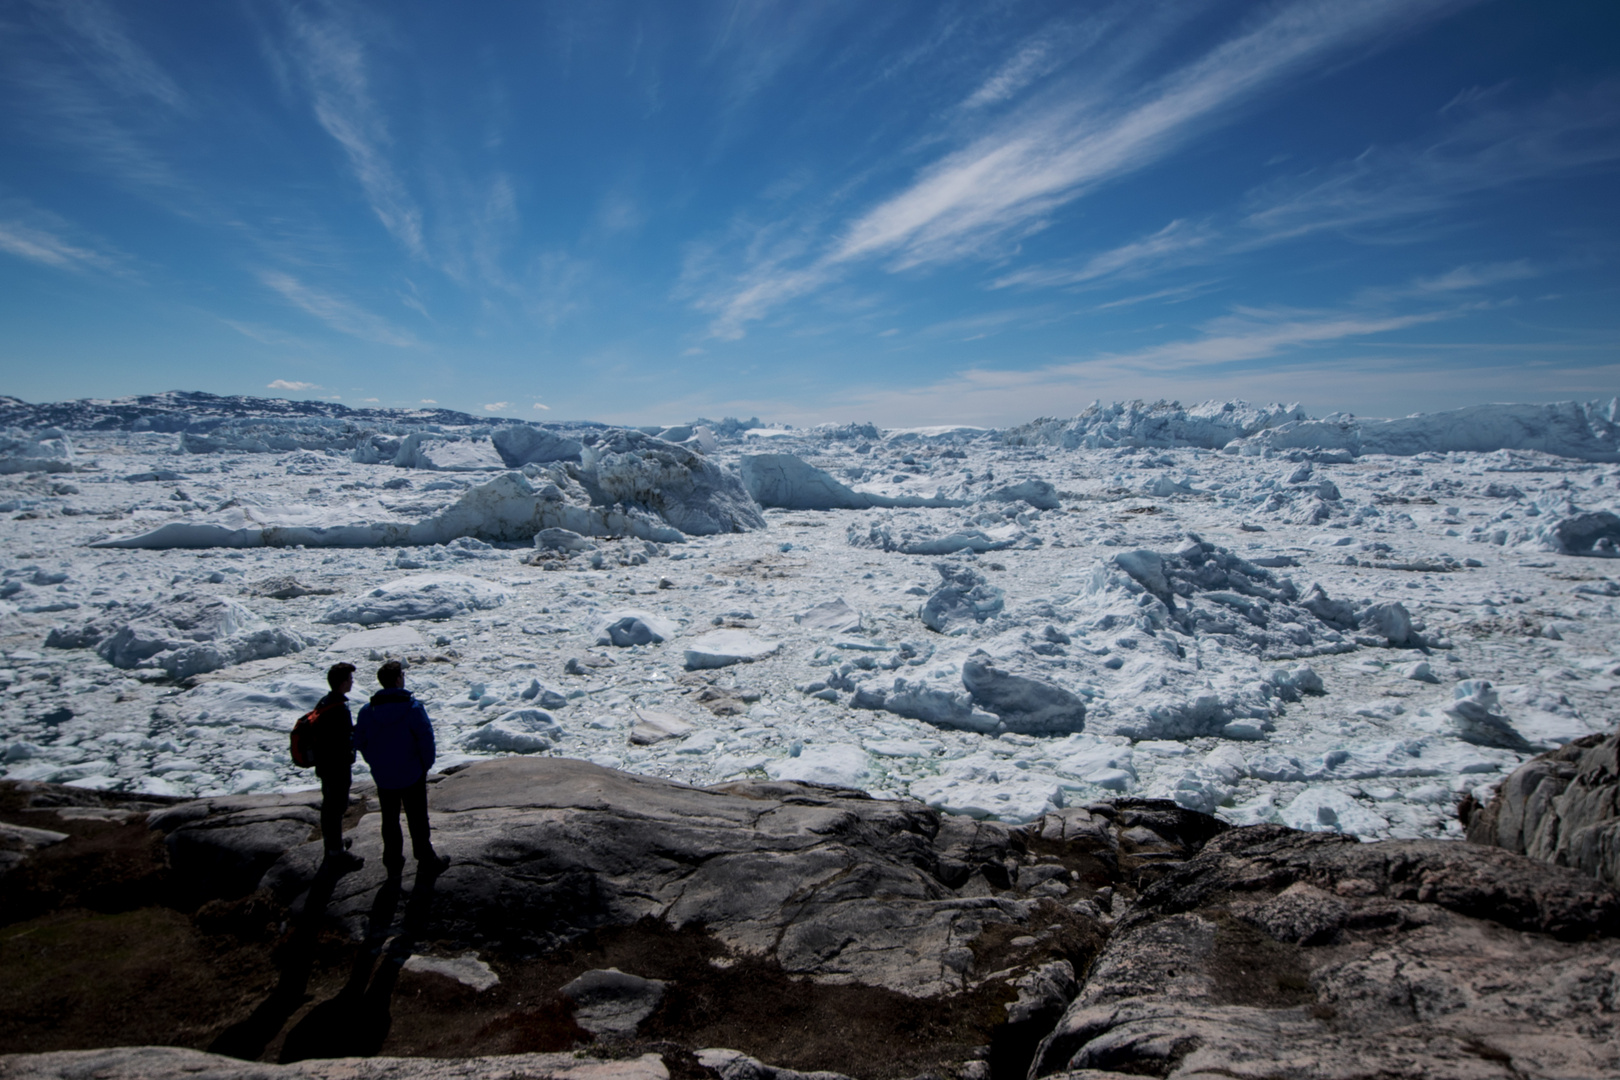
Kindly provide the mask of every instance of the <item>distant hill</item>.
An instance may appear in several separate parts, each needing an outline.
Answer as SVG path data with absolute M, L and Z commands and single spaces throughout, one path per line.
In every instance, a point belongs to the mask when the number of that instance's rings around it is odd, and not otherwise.
M 62 402 L 32 404 L 14 397 L 0 395 L 0 427 L 35 429 L 55 427 L 80 430 L 139 430 L 165 432 L 206 430 L 228 420 L 299 420 L 322 419 L 348 421 L 361 425 L 378 423 L 486 427 L 527 422 L 515 419 L 474 415 L 442 408 L 353 408 L 334 402 L 246 396 L 223 396 L 193 391 L 170 391 L 161 393 L 109 399 L 91 398 Z M 570 423 L 568 427 L 595 426 Z

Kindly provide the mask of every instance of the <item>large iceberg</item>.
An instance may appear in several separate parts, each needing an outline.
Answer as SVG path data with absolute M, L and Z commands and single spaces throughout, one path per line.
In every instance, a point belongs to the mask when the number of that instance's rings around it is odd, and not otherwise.
M 407 516 L 419 503 L 388 504 L 377 498 L 337 508 L 301 506 L 272 499 L 239 498 L 223 509 L 177 521 L 137 535 L 99 540 L 91 546 L 108 548 L 305 547 L 364 547 L 444 544 L 466 536 L 490 543 L 529 542 L 543 529 L 562 528 L 586 536 L 631 536 L 655 542 L 681 542 L 686 536 L 760 528 L 765 523 L 736 476 L 685 449 L 639 435 L 629 446 L 611 441 L 582 466 L 569 463 L 508 472 L 465 491 L 446 507 L 420 516 Z
M 820 510 L 917 507 L 951 507 L 964 505 L 964 500 L 939 495 L 892 495 L 852 489 L 822 470 L 810 465 L 791 453 L 743 455 L 739 465 L 743 482 L 752 498 L 762 506 L 795 510 Z
M 695 451 L 634 430 L 612 430 L 583 448 L 577 477 L 599 504 L 615 504 L 650 511 L 687 535 L 709 535 L 763 528 L 765 524 L 758 507 L 736 474 L 725 470 Z
M 66 435 L 58 431 L 47 430 L 33 435 L 0 435 L 0 474 L 9 474 L 33 472 L 69 472 L 75 468 L 75 455 L 73 445 Z

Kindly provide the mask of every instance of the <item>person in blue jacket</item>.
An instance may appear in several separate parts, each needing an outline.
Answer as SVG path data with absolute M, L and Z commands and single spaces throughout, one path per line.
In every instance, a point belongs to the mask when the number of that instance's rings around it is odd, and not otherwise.
M 399 661 L 387 661 L 376 673 L 382 688 L 361 708 L 354 729 L 353 746 L 367 761 L 377 788 L 380 805 L 384 865 L 391 877 L 399 875 L 404 865 L 403 842 L 399 818 L 402 807 L 405 813 L 419 872 L 438 873 L 448 866 L 450 859 L 436 854 L 431 844 L 425 776 L 437 757 L 432 725 L 424 707 L 404 688 L 404 669 Z

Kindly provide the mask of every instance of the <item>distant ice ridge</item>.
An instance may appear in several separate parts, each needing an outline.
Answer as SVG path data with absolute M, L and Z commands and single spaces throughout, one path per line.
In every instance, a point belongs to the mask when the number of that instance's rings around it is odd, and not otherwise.
M 1354 455 L 1377 454 L 1409 456 L 1421 453 L 1488 452 L 1503 450 L 1531 450 L 1592 462 L 1620 462 L 1620 397 L 1604 401 L 1533 404 L 1488 404 L 1385 420 L 1328 417 L 1320 420 L 1303 420 L 1267 428 L 1235 448 L 1238 453 L 1261 453 L 1265 449 L 1343 449 Z
M 1312 420 L 1298 404 L 1256 406 L 1242 401 L 1206 402 L 1190 407 L 1168 402 L 1095 404 L 1072 420 L 1042 419 L 1000 432 L 1005 444 L 1080 449 L 1132 447 L 1224 449 L 1228 452 L 1259 455 L 1268 450 L 1335 450 L 1354 456 L 1377 454 L 1409 456 L 1421 453 L 1476 452 L 1531 450 L 1593 462 L 1620 462 L 1620 397 L 1604 401 L 1539 404 L 1487 404 L 1393 419 L 1371 419 L 1337 415 Z
M 1187 408 L 1163 400 L 1150 405 L 1138 401 L 1105 405 L 1096 402 L 1071 420 L 1045 418 L 1001 431 L 1001 440 L 1008 445 L 1051 446 L 1066 449 L 1101 449 L 1130 446 L 1137 447 L 1220 449 L 1233 441 L 1288 422 L 1307 421 L 1307 415 L 1299 404 L 1255 406 L 1243 401 L 1206 402 Z
M 467 490 L 448 506 L 423 516 L 410 517 L 377 499 L 338 508 L 313 508 L 274 500 L 233 499 L 230 505 L 137 535 L 99 541 L 91 546 L 107 548 L 306 547 L 367 547 L 445 544 L 465 536 L 488 542 L 530 542 L 544 529 L 559 528 L 587 536 L 632 536 L 653 542 L 681 542 L 685 536 L 744 531 L 765 525 L 758 509 L 737 477 L 690 450 L 635 432 L 616 432 L 585 449 L 581 464 L 528 465 Z

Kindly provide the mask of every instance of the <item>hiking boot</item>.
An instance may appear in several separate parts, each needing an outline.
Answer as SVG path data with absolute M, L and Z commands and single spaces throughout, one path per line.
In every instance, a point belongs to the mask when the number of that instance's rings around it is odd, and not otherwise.
M 418 874 L 437 875 L 447 869 L 451 862 L 450 857 L 440 854 L 435 854 L 417 859 Z

